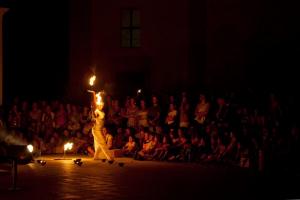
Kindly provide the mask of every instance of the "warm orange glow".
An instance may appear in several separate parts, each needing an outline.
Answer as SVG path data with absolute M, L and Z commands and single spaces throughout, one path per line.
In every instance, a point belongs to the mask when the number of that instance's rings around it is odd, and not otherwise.
M 96 105 L 100 105 L 103 104 L 101 94 L 99 91 L 96 95 Z
M 73 146 L 73 143 L 69 143 L 69 142 L 65 144 L 64 147 L 64 151 L 71 150 Z
M 89 83 L 91 87 L 92 86 L 94 85 L 94 81 L 96 80 L 96 76 L 94 75 L 89 79 Z
M 29 144 L 28 146 L 27 144 L 27 150 L 31 153 L 32 153 L 34 148 L 33 149 L 33 145 Z

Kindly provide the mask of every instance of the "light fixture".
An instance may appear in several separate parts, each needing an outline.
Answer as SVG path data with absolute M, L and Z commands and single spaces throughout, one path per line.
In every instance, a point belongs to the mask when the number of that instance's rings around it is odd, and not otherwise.
M 46 161 L 44 160 L 43 161 L 42 159 L 41 164 L 43 167 L 46 163 Z
M 30 144 L 28 145 L 27 146 L 27 150 L 31 153 L 32 153 L 34 149 L 33 147 L 34 146 Z
M 38 163 L 43 166 L 47 163 L 46 162 L 45 160 L 37 160 L 37 164 Z
M 74 160 L 74 162 L 75 164 L 81 161 L 81 158 L 78 158 Z
M 78 164 L 76 165 L 80 166 L 84 163 L 81 161 L 81 158 L 76 159 L 74 160 L 74 164 Z

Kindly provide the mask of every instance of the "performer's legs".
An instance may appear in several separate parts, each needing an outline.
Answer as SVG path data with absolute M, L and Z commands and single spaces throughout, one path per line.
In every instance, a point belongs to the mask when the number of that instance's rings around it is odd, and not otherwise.
M 97 132 L 92 129 L 92 133 L 94 137 L 94 159 L 99 159 L 99 155 L 101 151 L 99 146 L 99 142 L 97 140 L 96 133 Z
M 94 146 L 95 150 L 94 159 L 100 159 L 104 157 L 108 160 L 114 160 L 114 157 L 107 147 L 107 146 L 103 137 L 100 131 L 99 132 L 94 130 L 92 130 L 93 132 L 92 131 L 94 138 Z
M 99 154 L 99 146 L 96 140 L 95 139 L 94 137 L 94 159 L 100 159 L 98 158 Z
M 107 160 L 114 160 L 114 157 L 109 150 L 106 145 L 107 144 L 99 144 L 99 150 L 103 153 Z

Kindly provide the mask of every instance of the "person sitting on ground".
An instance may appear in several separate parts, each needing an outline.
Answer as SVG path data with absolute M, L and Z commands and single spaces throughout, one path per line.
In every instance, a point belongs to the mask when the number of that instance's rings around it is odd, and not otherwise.
M 165 160 L 167 156 L 170 146 L 170 144 L 168 140 L 168 137 L 167 136 L 163 136 L 162 143 L 158 144 L 156 148 L 155 149 L 153 156 L 152 154 L 152 159 L 155 160 Z
M 87 146 L 87 142 L 85 138 L 80 131 L 77 131 L 75 136 L 71 138 L 74 143 L 73 148 L 74 148 L 74 152 L 77 153 L 85 153 Z
M 225 147 L 224 143 L 220 137 L 217 137 L 216 142 L 217 143 L 213 145 L 212 153 L 207 157 L 207 161 L 223 161 L 224 155 L 226 149 L 226 145 Z M 212 140 L 215 142 L 215 139 Z
M 118 128 L 117 129 L 117 133 L 114 137 L 114 145 L 113 145 L 116 149 L 120 149 L 125 145 L 126 139 L 126 138 L 123 133 L 123 129 L 120 127 Z
M 179 152 L 175 157 L 177 160 L 183 161 L 187 159 L 190 157 L 191 145 L 188 141 L 188 140 L 185 135 L 182 129 L 178 129 L 178 135 L 179 141 L 177 145 L 175 146 L 178 148 Z M 170 160 L 173 160 L 173 157 L 171 157 Z M 190 161 L 190 158 L 189 159 Z
M 180 143 L 180 141 L 176 134 L 175 135 L 174 129 L 171 129 L 169 133 L 170 141 L 172 142 L 170 142 L 171 144 L 169 149 L 168 158 L 169 161 L 174 160 L 175 160 L 176 156 L 180 153 L 180 147 L 178 146 Z
M 129 156 L 129 157 L 133 156 L 137 148 L 135 147 L 137 147 L 136 143 L 131 135 L 130 137 L 129 135 L 128 141 L 122 149 L 122 154 L 125 156 Z
M 229 144 L 226 148 L 224 154 L 224 158 L 226 161 L 235 162 L 237 161 L 238 155 L 237 156 L 238 151 L 238 147 L 237 146 L 238 142 L 236 136 L 234 132 L 231 132 L 230 135 L 230 140 Z
M 145 134 L 145 138 L 142 149 L 137 153 L 136 159 L 141 160 L 143 160 L 149 158 L 150 156 L 153 152 L 157 143 L 157 138 L 156 138 L 151 134 L 149 134 L 149 138 L 147 140 L 146 136 L 147 137 L 146 135 L 148 134 Z
M 107 147 L 109 150 L 113 149 L 113 137 L 107 130 L 107 128 L 103 127 L 102 129 L 102 133 L 105 139 L 105 144 L 106 142 Z

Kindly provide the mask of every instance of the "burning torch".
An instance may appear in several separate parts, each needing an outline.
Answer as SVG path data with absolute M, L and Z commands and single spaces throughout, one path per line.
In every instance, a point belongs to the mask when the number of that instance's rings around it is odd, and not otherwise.
M 89 85 L 92 87 L 93 86 L 96 79 L 96 77 L 94 74 L 89 80 Z M 95 92 L 92 90 L 87 90 L 88 92 L 93 93 Z
M 102 97 L 102 96 L 104 93 L 104 91 L 103 91 L 96 93 L 94 93 L 96 92 L 92 90 L 88 90 L 86 91 L 93 94 L 94 102 L 95 100 L 96 105 L 100 105 L 103 104 Z M 89 80 L 89 85 L 92 87 L 93 86 L 96 79 L 96 77 L 94 74 Z
M 66 151 L 71 150 L 72 150 L 73 146 L 73 143 L 69 142 L 65 144 L 64 145 L 64 156 L 65 158 Z

